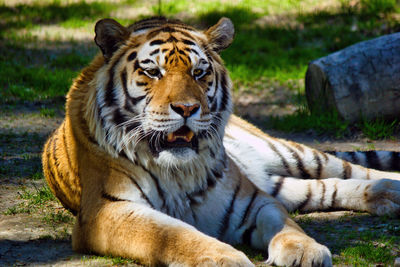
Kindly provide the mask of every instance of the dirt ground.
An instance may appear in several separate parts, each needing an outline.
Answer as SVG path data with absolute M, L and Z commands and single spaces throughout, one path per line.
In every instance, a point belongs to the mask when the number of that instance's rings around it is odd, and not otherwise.
M 29 201 L 21 197 L 25 191 L 34 191 L 43 186 L 45 182 L 41 175 L 41 169 L 40 154 L 45 140 L 63 119 L 63 99 L 54 103 L 38 103 L 34 104 L 24 103 L 13 105 L 2 105 L 0 111 L 0 204 L 0 266 L 108 266 L 120 264 L 136 265 L 130 262 L 118 262 L 114 259 L 78 254 L 72 251 L 70 242 L 73 220 L 65 222 L 50 222 L 43 219 L 48 214 L 55 211 L 64 212 L 61 206 L 55 201 L 37 211 L 23 212 L 10 212 L 16 207 Z M 296 218 L 309 233 L 321 242 L 329 246 L 334 246 L 337 239 L 323 234 L 327 225 L 339 229 L 346 227 L 355 231 L 362 231 L 366 226 L 384 230 L 385 226 L 381 223 L 379 218 L 360 213 L 346 212 L 331 212 L 329 213 L 314 213 L 310 215 L 300 215 Z M 299 134 L 288 134 L 268 131 L 273 135 L 294 140 L 324 150 L 336 150 L 364 149 L 370 147 L 372 143 L 376 149 L 398 149 L 397 140 L 367 142 L 361 139 L 347 140 L 333 140 L 327 137 L 314 135 L 309 133 Z M 244 95 L 235 97 L 236 107 L 236 112 L 245 117 L 250 117 L 252 121 L 263 127 L 265 115 L 272 112 L 289 112 L 294 108 L 290 106 L 274 106 L 261 99 Z M 53 117 L 45 117 L 39 111 L 45 107 L 56 111 Z M 346 219 L 357 217 L 357 223 Z M 252 105 L 251 114 L 248 107 Z

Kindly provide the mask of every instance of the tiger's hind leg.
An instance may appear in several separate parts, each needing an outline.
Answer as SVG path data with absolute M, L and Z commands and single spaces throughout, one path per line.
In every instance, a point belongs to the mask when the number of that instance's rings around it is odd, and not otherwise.
M 364 167 L 360 165 L 354 164 L 328 153 L 325 153 L 301 144 L 282 139 L 274 138 L 266 134 L 247 122 L 235 116 L 232 116 L 227 128 L 224 143 L 228 153 L 235 161 L 246 173 L 252 179 L 265 179 L 264 173 L 270 173 L 280 175 L 305 179 L 322 179 L 331 178 L 354 179 L 376 180 L 383 179 L 390 179 L 400 181 L 400 173 L 383 171 Z M 368 167 L 374 167 L 384 169 L 396 169 L 400 170 L 400 154 L 393 152 L 379 152 L 335 153 L 342 158 L 350 159 L 353 155 L 353 162 L 364 165 Z
M 311 179 L 307 180 L 284 176 L 276 175 L 269 175 L 268 182 L 263 185 L 258 182 L 258 187 L 280 201 L 285 206 L 288 211 L 300 210 L 306 212 L 321 210 L 342 209 L 346 209 L 364 211 L 378 215 L 400 216 L 400 181 L 390 180 L 391 179 L 369 180 L 353 179 L 345 180 L 336 178 L 320 179 L 322 180 Z M 269 184 L 273 182 L 273 187 Z

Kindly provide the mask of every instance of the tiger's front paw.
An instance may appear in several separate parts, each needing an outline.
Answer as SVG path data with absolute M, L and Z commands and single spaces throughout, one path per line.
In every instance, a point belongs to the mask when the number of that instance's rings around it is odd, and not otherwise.
M 331 254 L 328 248 L 318 243 L 313 239 L 305 235 L 296 232 L 292 233 L 279 234 L 278 236 L 274 237 L 269 246 L 269 257 L 266 263 L 271 265 L 286 266 L 323 266 L 325 267 L 332 266 L 332 259 Z
M 246 256 L 243 252 L 237 250 L 228 245 L 218 248 L 214 250 L 208 251 L 202 256 L 197 260 L 194 266 L 209 267 L 253 267 L 254 265 Z
M 396 216 L 400 217 L 400 181 L 393 180 L 387 179 L 383 179 L 372 182 L 374 183 L 366 187 L 363 195 L 366 206 L 366 210 L 372 214 L 381 215 L 386 215 Z

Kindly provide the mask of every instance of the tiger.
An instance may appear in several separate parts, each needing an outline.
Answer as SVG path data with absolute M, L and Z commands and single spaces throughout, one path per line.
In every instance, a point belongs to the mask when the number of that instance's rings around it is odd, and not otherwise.
M 289 215 L 291 211 L 309 212 L 336 209 L 349 209 L 369 212 L 378 215 L 400 215 L 400 173 L 368 168 L 369 164 L 384 169 L 400 169 L 400 155 L 396 152 L 357 152 L 333 155 L 319 151 L 301 144 L 270 136 L 243 119 L 232 114 L 232 82 L 219 54 L 232 43 L 235 31 L 231 20 L 223 17 L 214 25 L 202 31 L 178 20 L 156 17 L 142 20 L 126 27 L 109 18 L 100 20 L 95 25 L 95 42 L 101 51 L 73 82 L 66 98 L 65 119 L 49 138 L 44 146 L 42 160 L 44 174 L 50 188 L 66 209 L 70 210 L 76 217 L 72 235 L 72 246 L 75 251 L 132 258 L 147 266 L 254 266 L 245 254 L 233 247 L 238 244 L 245 244 L 268 253 L 267 264 L 285 266 L 332 266 L 332 255 L 328 248 L 307 235 Z

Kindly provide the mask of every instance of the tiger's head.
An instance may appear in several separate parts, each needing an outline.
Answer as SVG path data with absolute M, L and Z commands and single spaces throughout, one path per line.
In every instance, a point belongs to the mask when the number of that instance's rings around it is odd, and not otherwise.
M 95 41 L 101 50 L 104 58 L 104 63 L 95 76 L 93 82 L 96 89 L 96 115 L 101 124 L 95 135 L 98 143 L 116 156 L 123 154 L 133 161 L 143 154 L 151 155 L 158 164 L 175 166 L 195 161 L 201 156 L 214 156 L 221 152 L 224 129 L 232 109 L 230 92 L 232 83 L 218 53 L 229 46 L 233 40 L 234 30 L 232 22 L 224 17 L 215 25 L 204 31 L 197 30 L 179 21 L 162 18 L 153 18 L 140 21 L 128 27 L 124 27 L 113 19 L 101 19 L 95 26 Z

